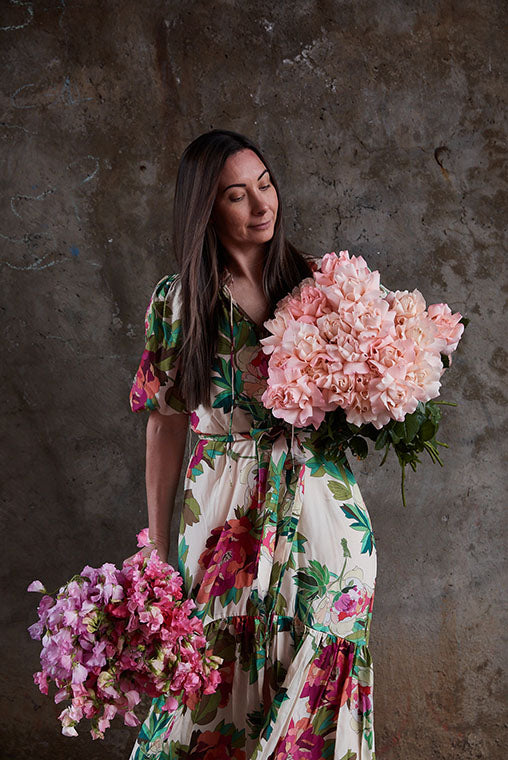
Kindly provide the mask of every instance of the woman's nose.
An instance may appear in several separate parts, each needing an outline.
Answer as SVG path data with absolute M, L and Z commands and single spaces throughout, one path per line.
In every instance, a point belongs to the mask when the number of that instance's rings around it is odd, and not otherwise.
M 253 202 L 253 212 L 256 214 L 264 214 L 268 208 L 268 204 L 266 196 L 263 195 L 262 191 L 257 191 L 254 197 Z

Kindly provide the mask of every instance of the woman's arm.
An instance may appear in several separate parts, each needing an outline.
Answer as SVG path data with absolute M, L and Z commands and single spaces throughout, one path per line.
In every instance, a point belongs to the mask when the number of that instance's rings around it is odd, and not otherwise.
M 169 549 L 171 519 L 184 456 L 189 422 L 189 414 L 176 414 L 166 415 L 151 410 L 146 429 L 146 487 L 149 527 L 149 536 L 155 543 L 159 556 L 166 562 Z

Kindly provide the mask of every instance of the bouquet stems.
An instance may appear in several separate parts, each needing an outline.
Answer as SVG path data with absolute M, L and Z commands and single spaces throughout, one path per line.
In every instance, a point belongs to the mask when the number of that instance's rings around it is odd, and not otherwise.
M 339 458 L 349 449 L 360 461 L 368 456 L 368 442 L 372 441 L 376 450 L 384 449 L 384 454 L 379 466 L 384 466 L 391 448 L 396 453 L 401 469 L 401 494 L 403 506 L 407 506 L 405 489 L 406 473 L 405 469 L 408 464 L 414 472 L 421 461 L 418 454 L 426 452 L 433 463 L 444 466 L 437 447 L 449 448 L 447 444 L 436 439 L 442 414 L 440 405 L 458 406 L 453 402 L 431 400 L 424 403 L 420 402 L 414 413 L 406 415 L 403 422 L 391 421 L 380 429 L 376 429 L 371 423 L 357 426 L 347 422 L 345 412 L 340 408 L 327 414 L 323 422 L 312 438 L 313 444 L 331 458 Z

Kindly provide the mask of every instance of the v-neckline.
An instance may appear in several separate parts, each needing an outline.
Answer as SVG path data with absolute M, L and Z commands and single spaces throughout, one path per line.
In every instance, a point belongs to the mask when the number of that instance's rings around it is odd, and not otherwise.
M 264 325 L 264 322 L 260 325 L 251 318 L 250 316 L 243 308 L 235 299 L 232 295 L 231 291 L 226 282 L 224 282 L 222 286 L 227 293 L 233 304 L 243 317 L 247 321 L 260 333 L 268 330 Z
M 264 322 L 260 325 L 254 321 L 241 305 L 234 298 L 228 285 L 228 281 L 233 278 L 226 266 L 223 271 L 223 278 L 222 287 L 227 293 L 233 304 L 244 318 L 247 321 L 255 328 L 258 333 L 268 332 L 267 328 L 264 326 Z

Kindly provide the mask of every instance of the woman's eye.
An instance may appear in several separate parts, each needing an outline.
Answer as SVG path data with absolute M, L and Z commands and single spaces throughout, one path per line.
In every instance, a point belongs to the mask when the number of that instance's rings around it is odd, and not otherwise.
M 266 190 L 270 188 L 271 186 L 270 182 L 269 184 L 264 185 L 259 188 L 262 190 Z

